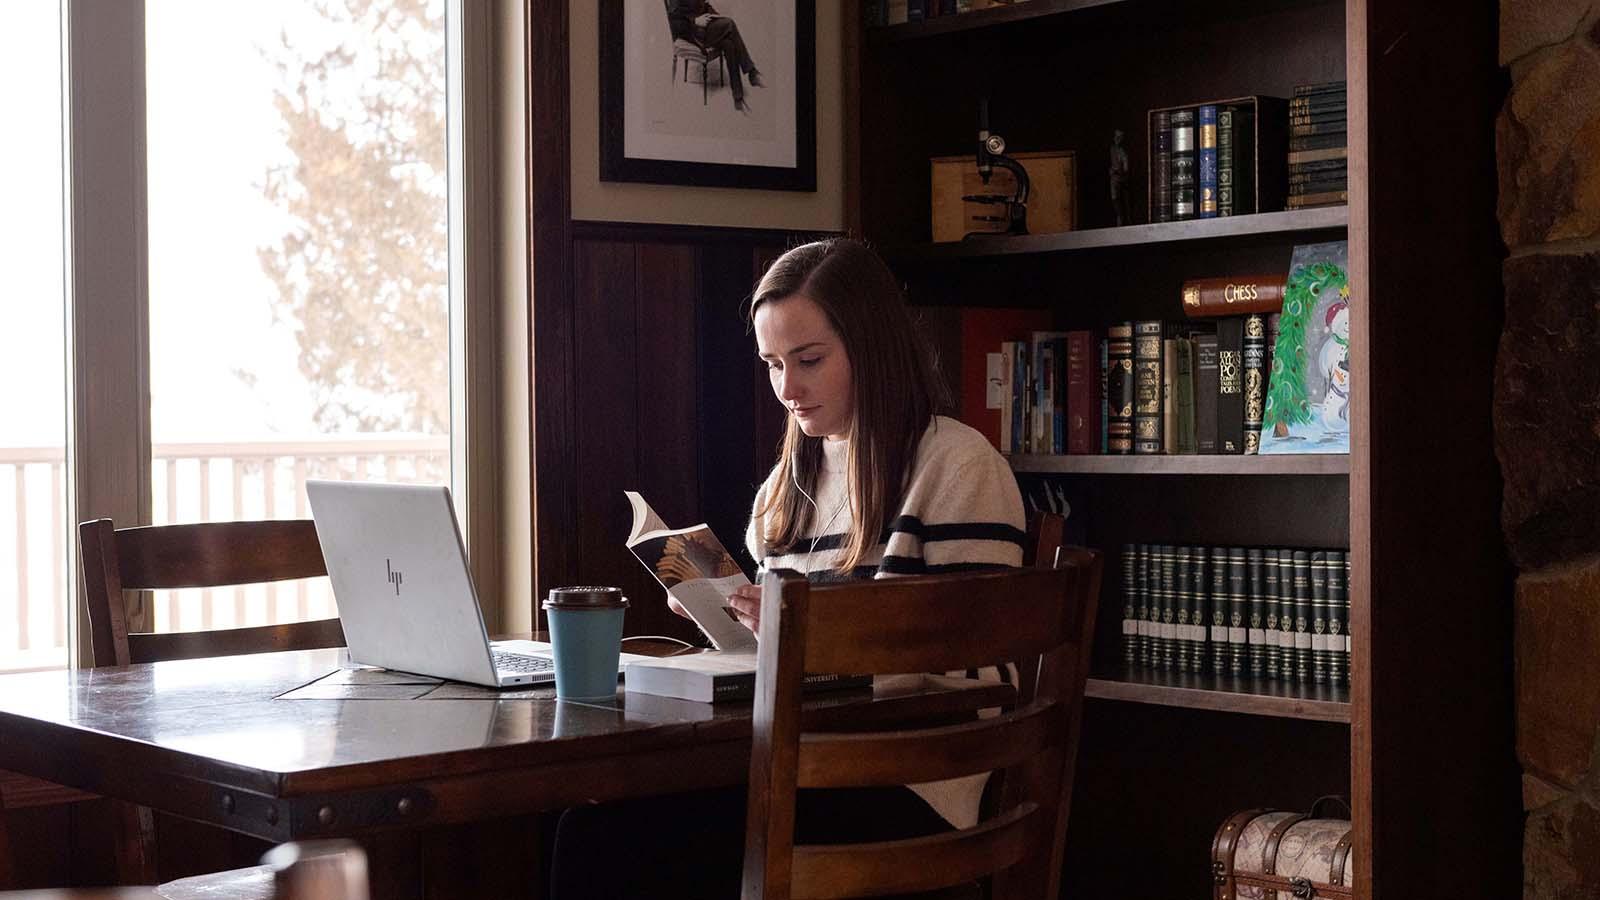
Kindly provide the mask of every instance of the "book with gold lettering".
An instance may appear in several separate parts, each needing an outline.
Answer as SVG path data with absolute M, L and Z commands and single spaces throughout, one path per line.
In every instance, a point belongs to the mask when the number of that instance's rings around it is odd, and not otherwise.
M 1185 314 L 1190 317 L 1213 317 L 1277 312 L 1281 310 L 1287 278 L 1285 273 L 1213 277 L 1187 280 L 1182 285 L 1182 303 Z

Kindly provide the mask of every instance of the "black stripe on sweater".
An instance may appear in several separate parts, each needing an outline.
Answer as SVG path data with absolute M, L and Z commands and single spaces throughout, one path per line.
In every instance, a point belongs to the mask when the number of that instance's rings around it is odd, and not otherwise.
M 1026 534 L 1012 525 L 1001 523 L 957 523 L 937 525 L 927 525 L 915 516 L 900 516 L 892 522 L 889 531 L 903 533 L 919 538 L 924 543 L 963 540 L 982 540 L 1014 543 L 1019 547 L 1026 547 Z

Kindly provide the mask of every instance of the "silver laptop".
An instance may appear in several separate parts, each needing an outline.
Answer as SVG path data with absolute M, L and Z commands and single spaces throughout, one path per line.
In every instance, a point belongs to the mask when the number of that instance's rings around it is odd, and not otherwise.
M 532 641 L 489 641 L 447 487 L 310 480 L 306 485 L 314 520 L 352 662 L 493 687 L 536 685 L 555 681 L 550 644 Z M 618 674 L 626 663 L 643 657 L 622 653 Z

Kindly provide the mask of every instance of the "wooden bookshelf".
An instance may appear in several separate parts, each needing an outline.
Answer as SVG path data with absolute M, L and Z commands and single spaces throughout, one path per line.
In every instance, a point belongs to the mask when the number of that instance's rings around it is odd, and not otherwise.
M 1209 475 L 1232 476 L 1343 475 L 1348 475 L 1350 470 L 1349 456 L 1345 454 L 1253 455 L 1041 455 L 1011 455 L 1010 461 L 1014 471 L 1041 474 L 1126 475 Z
M 1300 210 L 1292 210 L 1208 219 L 1095 228 L 1052 234 L 986 237 L 969 240 L 891 247 L 884 254 L 894 262 L 909 264 L 962 259 L 1066 252 L 1274 235 L 1294 236 L 1300 233 L 1344 229 L 1349 223 L 1348 206 L 1338 205 Z
M 1100 699 L 1263 716 L 1343 723 L 1352 721 L 1348 686 L 1295 685 L 1261 679 L 1166 673 L 1143 670 L 1134 670 L 1114 675 L 1089 678 L 1085 696 Z

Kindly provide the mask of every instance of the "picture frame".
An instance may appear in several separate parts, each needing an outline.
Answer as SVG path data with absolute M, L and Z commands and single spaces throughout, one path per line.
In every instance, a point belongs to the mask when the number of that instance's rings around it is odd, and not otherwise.
M 816 191 L 816 0 L 600 0 L 600 177 L 602 181 L 796 191 Z

